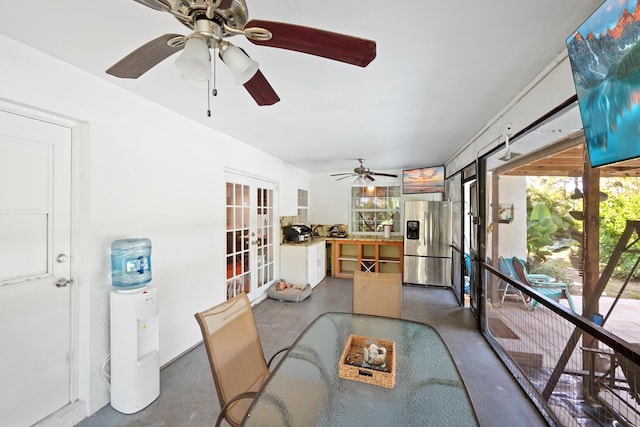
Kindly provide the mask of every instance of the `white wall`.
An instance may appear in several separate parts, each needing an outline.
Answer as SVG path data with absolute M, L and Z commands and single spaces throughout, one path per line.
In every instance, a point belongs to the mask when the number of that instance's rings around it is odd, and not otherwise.
M 514 204 L 513 222 L 509 223 L 499 223 L 499 243 L 500 255 L 507 257 L 511 257 L 516 256 L 523 259 L 527 258 L 527 243 L 525 239 L 520 238 L 514 239 L 513 236 L 527 236 L 527 219 L 526 200 L 527 196 L 526 185 L 526 177 L 518 176 L 499 176 L 499 200 L 501 204 Z M 490 248 L 491 244 L 486 247 Z M 497 255 L 492 258 L 496 259 Z
M 74 283 L 78 297 L 80 399 L 88 401 L 91 414 L 109 402 L 108 389 L 100 374 L 102 364 L 109 351 L 110 243 L 116 239 L 126 237 L 149 237 L 152 242 L 153 285 L 159 287 L 160 313 L 160 363 L 165 364 L 201 340 L 194 313 L 222 301 L 225 297 L 224 235 L 225 221 L 224 168 L 246 171 L 279 183 L 279 203 L 287 212 L 297 205 L 297 187 L 309 187 L 308 176 L 303 172 L 275 158 L 150 102 L 85 72 L 0 35 L 0 49 L 6 59 L 0 69 L 0 93 L 4 100 L 68 117 L 82 123 L 77 130 L 73 147 L 75 160 L 77 246 L 74 252 Z

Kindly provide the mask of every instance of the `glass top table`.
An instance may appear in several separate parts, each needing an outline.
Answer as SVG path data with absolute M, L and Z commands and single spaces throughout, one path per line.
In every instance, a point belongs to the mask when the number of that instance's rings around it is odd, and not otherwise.
M 307 327 L 280 362 L 254 401 L 243 422 L 242 426 L 360 426 L 365 427 L 398 425 L 451 426 L 478 426 L 477 417 L 465 386 L 448 349 L 439 335 L 431 326 L 411 321 L 381 317 L 346 313 L 328 313 L 320 316 Z M 395 387 L 391 389 L 338 377 L 338 363 L 350 334 L 395 342 L 396 364 Z

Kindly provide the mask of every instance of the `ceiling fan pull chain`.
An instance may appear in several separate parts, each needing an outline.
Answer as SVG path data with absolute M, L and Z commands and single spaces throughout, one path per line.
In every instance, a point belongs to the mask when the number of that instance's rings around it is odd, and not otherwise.
M 207 107 L 208 105 L 207 112 L 207 116 L 210 117 L 211 117 L 211 103 L 209 94 L 210 86 L 210 80 L 208 80 L 207 83 Z
M 212 49 L 214 49 L 213 62 L 213 89 L 212 94 L 213 96 L 217 96 L 217 60 L 218 54 L 217 56 L 216 51 L 217 45 Z
M 211 55 L 209 60 L 213 63 L 213 78 L 207 81 L 207 99 L 208 105 L 207 116 L 211 118 L 211 98 L 209 94 L 214 97 L 217 96 L 216 80 L 217 72 L 216 62 L 215 47 L 214 48 L 213 62 L 211 59 Z M 213 89 L 210 87 L 213 79 Z

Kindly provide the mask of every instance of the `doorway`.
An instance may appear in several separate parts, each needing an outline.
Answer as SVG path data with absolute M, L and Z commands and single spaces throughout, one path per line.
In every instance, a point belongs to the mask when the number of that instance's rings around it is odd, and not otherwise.
M 275 249 L 277 217 L 274 206 L 275 194 L 275 183 L 248 176 L 227 172 L 225 179 L 226 183 L 226 295 L 227 299 L 231 298 L 241 292 L 247 293 L 250 300 L 254 301 L 264 295 L 275 279 Z
M 0 389 L 0 410 L 5 425 L 31 425 L 66 406 L 75 399 L 75 379 L 72 332 L 71 223 L 71 128 L 7 111 L 0 111 L 0 236 L 0 343 L 0 383 L 11 386 Z
M 465 206 L 466 211 L 464 216 L 465 256 L 466 258 L 465 263 L 469 284 L 469 304 L 473 311 L 478 313 L 478 304 L 479 294 L 478 283 L 479 283 L 477 275 L 478 271 L 473 260 L 478 260 L 478 251 L 477 240 L 479 211 L 478 206 L 477 181 L 473 179 L 464 183 L 464 199 L 469 202 Z

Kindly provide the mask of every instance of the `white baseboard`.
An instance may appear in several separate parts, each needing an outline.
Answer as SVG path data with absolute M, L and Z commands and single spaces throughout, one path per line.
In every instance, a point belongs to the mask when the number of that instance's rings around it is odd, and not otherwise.
M 86 402 L 78 400 L 62 408 L 34 425 L 33 427 L 72 427 L 87 417 L 87 406 Z

